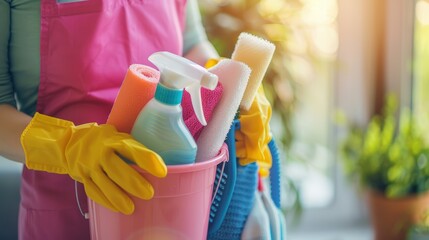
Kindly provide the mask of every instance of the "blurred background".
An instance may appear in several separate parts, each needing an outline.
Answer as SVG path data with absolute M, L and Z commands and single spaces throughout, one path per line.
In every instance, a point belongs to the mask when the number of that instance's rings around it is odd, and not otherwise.
M 276 51 L 263 83 L 266 94 L 273 107 L 272 127 L 274 136 L 281 148 L 283 193 L 282 198 L 282 209 L 287 219 L 288 240 L 371 240 L 374 232 L 371 222 L 371 215 L 361 183 L 362 179 L 350 178 L 346 170 L 359 171 L 352 163 L 346 169 L 341 154 L 342 145 L 351 129 L 343 125 L 344 121 L 365 130 L 374 116 L 383 112 L 386 96 L 393 93 L 400 109 L 410 109 L 415 120 L 413 124 L 424 141 L 417 144 L 411 144 L 414 152 L 425 152 L 418 160 L 404 161 L 398 160 L 400 170 L 412 166 L 414 171 L 388 171 L 388 180 L 419 183 L 420 192 L 429 192 L 429 148 L 427 143 L 429 115 L 427 104 L 429 100 L 429 0 L 355 0 L 198 0 L 207 33 L 221 56 L 230 57 L 240 32 L 248 32 L 273 42 L 276 46 Z M 11 181 L 19 185 L 19 175 L 11 174 L 20 171 L 21 166 L 7 161 L 0 161 L 0 183 L 4 196 L 14 195 L 18 199 L 17 186 L 12 186 Z M 16 214 L 1 216 L 0 233 L 16 228 Z M 3 202 L 2 213 L 16 206 L 16 202 Z M 421 239 L 429 239 L 429 223 L 425 221 L 426 237 Z M 409 179 L 418 175 L 419 179 Z
M 372 230 L 363 193 L 357 184 L 345 176 L 339 151 L 341 144 L 350 129 L 340 126 L 335 116 L 340 112 L 349 122 L 364 129 L 374 115 L 382 113 L 387 94 L 394 94 L 400 108 L 409 108 L 423 132 L 429 120 L 427 105 L 429 98 L 429 0 L 406 1 L 370 0 L 351 1 L 347 0 L 199 0 L 205 27 L 210 39 L 215 45 L 221 56 L 230 57 L 238 36 L 242 32 L 249 32 L 273 42 L 276 46 L 276 51 L 263 83 L 267 95 L 273 107 L 274 113 L 271 123 L 275 139 L 281 142 L 282 153 L 284 194 L 282 200 L 283 211 L 287 215 L 289 239 L 371 239 Z

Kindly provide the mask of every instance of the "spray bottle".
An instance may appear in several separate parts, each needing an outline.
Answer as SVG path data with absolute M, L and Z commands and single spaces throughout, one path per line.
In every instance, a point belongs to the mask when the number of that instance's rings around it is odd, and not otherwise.
M 187 90 L 190 94 L 193 107 L 196 115 L 201 124 L 205 126 L 207 124 L 204 117 L 201 99 L 200 86 L 212 90 L 217 86 L 218 78 L 216 75 L 209 72 L 204 68 L 191 61 L 184 58 L 168 52 L 158 52 L 151 55 L 148 59 L 157 67 L 160 72 L 160 80 L 157 86 L 154 98 L 149 101 L 143 108 L 139 114 L 133 126 L 131 134 L 136 140 L 157 153 L 162 157 L 166 165 L 190 164 L 195 162 L 197 146 L 192 136 L 186 126 L 182 117 L 182 108 L 180 104 L 182 99 L 183 89 Z

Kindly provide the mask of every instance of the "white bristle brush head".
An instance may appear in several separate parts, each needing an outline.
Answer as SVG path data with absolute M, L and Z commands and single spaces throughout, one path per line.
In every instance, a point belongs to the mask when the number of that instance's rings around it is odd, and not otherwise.
M 233 52 L 231 59 L 242 62 L 249 66 L 251 70 L 251 74 L 244 94 L 240 104 L 240 108 L 247 110 L 249 110 L 254 98 L 261 83 L 267 70 L 273 56 L 275 49 L 275 45 L 272 43 L 266 40 L 251 34 L 242 32 L 239 36 Z

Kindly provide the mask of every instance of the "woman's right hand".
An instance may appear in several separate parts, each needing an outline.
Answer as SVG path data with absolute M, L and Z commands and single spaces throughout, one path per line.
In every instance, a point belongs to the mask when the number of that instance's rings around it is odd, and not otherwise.
M 128 134 L 117 132 L 113 125 L 90 123 L 76 126 L 71 122 L 37 113 L 22 134 L 21 141 L 26 157 L 26 165 L 29 169 L 38 170 L 61 174 L 69 174 L 73 179 L 82 183 L 88 196 L 96 202 L 114 211 L 130 214 L 134 212 L 134 204 L 128 194 L 144 199 L 153 198 L 154 190 L 151 184 L 140 174 L 121 158 L 122 157 L 137 164 L 140 168 L 157 177 L 165 177 L 167 173 L 167 168 L 160 156 L 135 140 Z

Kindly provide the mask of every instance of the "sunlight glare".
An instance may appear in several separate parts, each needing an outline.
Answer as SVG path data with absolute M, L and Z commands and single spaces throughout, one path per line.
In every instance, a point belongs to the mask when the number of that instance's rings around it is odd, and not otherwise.
M 325 24 L 329 24 L 333 23 L 336 19 L 338 12 L 338 8 L 336 0 L 302 0 L 304 6 L 302 10 L 301 16 L 303 23 L 311 26 Z
M 424 25 L 429 25 L 429 2 L 422 0 L 421 0 L 416 3 L 416 17 L 419 22 Z
M 258 6 L 258 9 L 261 15 L 264 16 L 268 16 L 276 13 L 282 10 L 283 9 L 285 9 L 285 2 L 280 0 L 261 0 Z
M 312 38 L 313 45 L 315 46 L 317 52 L 322 53 L 320 54 L 331 56 L 336 54 L 339 45 L 338 34 L 336 29 L 335 29 L 333 25 L 329 26 L 320 27 L 313 31 Z

